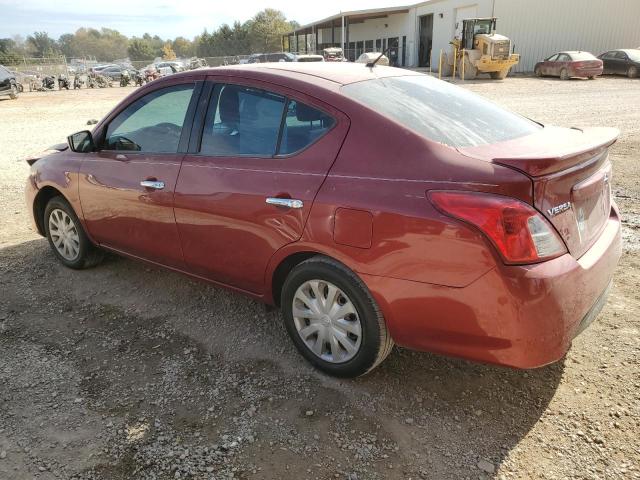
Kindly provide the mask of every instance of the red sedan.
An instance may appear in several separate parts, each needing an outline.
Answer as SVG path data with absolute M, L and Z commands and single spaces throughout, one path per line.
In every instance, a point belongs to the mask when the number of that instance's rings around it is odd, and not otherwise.
M 396 345 L 522 368 L 538 367 L 561 359 L 575 337 L 602 309 L 621 253 L 620 218 L 610 192 L 611 166 L 607 152 L 619 133 L 612 128 L 572 129 L 544 126 L 503 109 L 463 89 L 421 74 L 388 67 L 333 63 L 280 63 L 191 71 L 160 79 L 133 92 L 93 129 L 69 136 L 69 146 L 40 159 L 33 159 L 26 192 L 36 228 L 49 242 L 55 256 L 69 268 L 96 266 L 105 250 L 154 263 L 243 293 L 281 308 L 285 325 L 298 350 L 315 366 L 335 376 L 356 376 L 372 370 Z
M 534 72 L 538 77 L 547 76 L 556 76 L 563 80 L 567 80 L 573 77 L 580 77 L 592 79 L 603 74 L 603 62 L 592 54 L 588 52 L 576 51 L 567 51 L 555 54 L 550 57 L 535 65 Z

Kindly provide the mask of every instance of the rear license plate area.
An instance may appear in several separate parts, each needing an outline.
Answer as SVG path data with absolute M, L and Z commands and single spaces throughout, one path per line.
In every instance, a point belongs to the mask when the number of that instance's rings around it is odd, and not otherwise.
M 611 168 L 609 164 L 605 169 L 601 170 L 582 182 L 575 185 L 572 189 L 571 196 L 581 244 L 589 243 L 592 240 L 600 233 L 610 213 L 611 203 L 611 189 L 610 182 Z

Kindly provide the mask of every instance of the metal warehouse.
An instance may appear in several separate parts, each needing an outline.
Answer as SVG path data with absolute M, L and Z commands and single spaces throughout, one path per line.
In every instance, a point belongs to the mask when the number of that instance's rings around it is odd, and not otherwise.
M 460 31 L 462 19 L 483 17 L 497 17 L 497 32 L 510 38 L 513 52 L 520 54 L 520 62 L 513 71 L 531 72 L 536 62 L 558 51 L 567 50 L 580 50 L 589 51 L 597 55 L 607 50 L 618 48 L 640 48 L 640 0 L 475 0 L 430 0 L 412 5 L 345 12 L 305 25 L 282 38 L 285 51 L 304 53 L 320 52 L 326 47 L 342 47 L 348 60 L 355 60 L 362 52 L 383 51 L 390 45 L 389 58 L 391 63 L 398 66 L 438 68 L 439 51 L 449 52 L 451 48 L 450 42 Z

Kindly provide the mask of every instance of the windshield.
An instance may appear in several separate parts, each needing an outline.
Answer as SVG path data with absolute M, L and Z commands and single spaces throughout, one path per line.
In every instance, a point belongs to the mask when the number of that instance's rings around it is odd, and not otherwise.
M 467 90 L 425 75 L 390 77 L 364 81 L 346 85 L 341 88 L 345 95 L 392 119 L 427 139 L 453 147 L 467 147 L 500 142 L 531 134 L 542 128 L 539 124 L 504 109 Z
M 487 34 L 491 33 L 491 27 L 492 21 L 490 20 L 481 20 L 476 22 L 474 26 L 474 35 L 479 34 Z

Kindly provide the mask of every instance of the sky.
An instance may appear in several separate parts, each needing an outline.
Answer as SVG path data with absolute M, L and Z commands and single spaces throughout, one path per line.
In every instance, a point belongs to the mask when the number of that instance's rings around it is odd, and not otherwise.
M 128 36 L 139 36 L 146 32 L 165 38 L 180 36 L 192 38 L 206 28 L 210 31 L 225 23 L 231 24 L 236 20 L 244 22 L 259 11 L 267 7 L 278 9 L 284 12 L 288 19 L 305 24 L 344 11 L 404 5 L 414 2 L 405 0 L 326 0 L 319 2 L 275 0 L 211 0 L 205 1 L 181 0 L 0 0 L 0 38 L 10 37 L 17 34 L 25 36 L 35 31 L 46 31 L 54 39 L 65 33 L 72 33 L 80 27 L 100 28 L 105 27 L 115 29 Z

